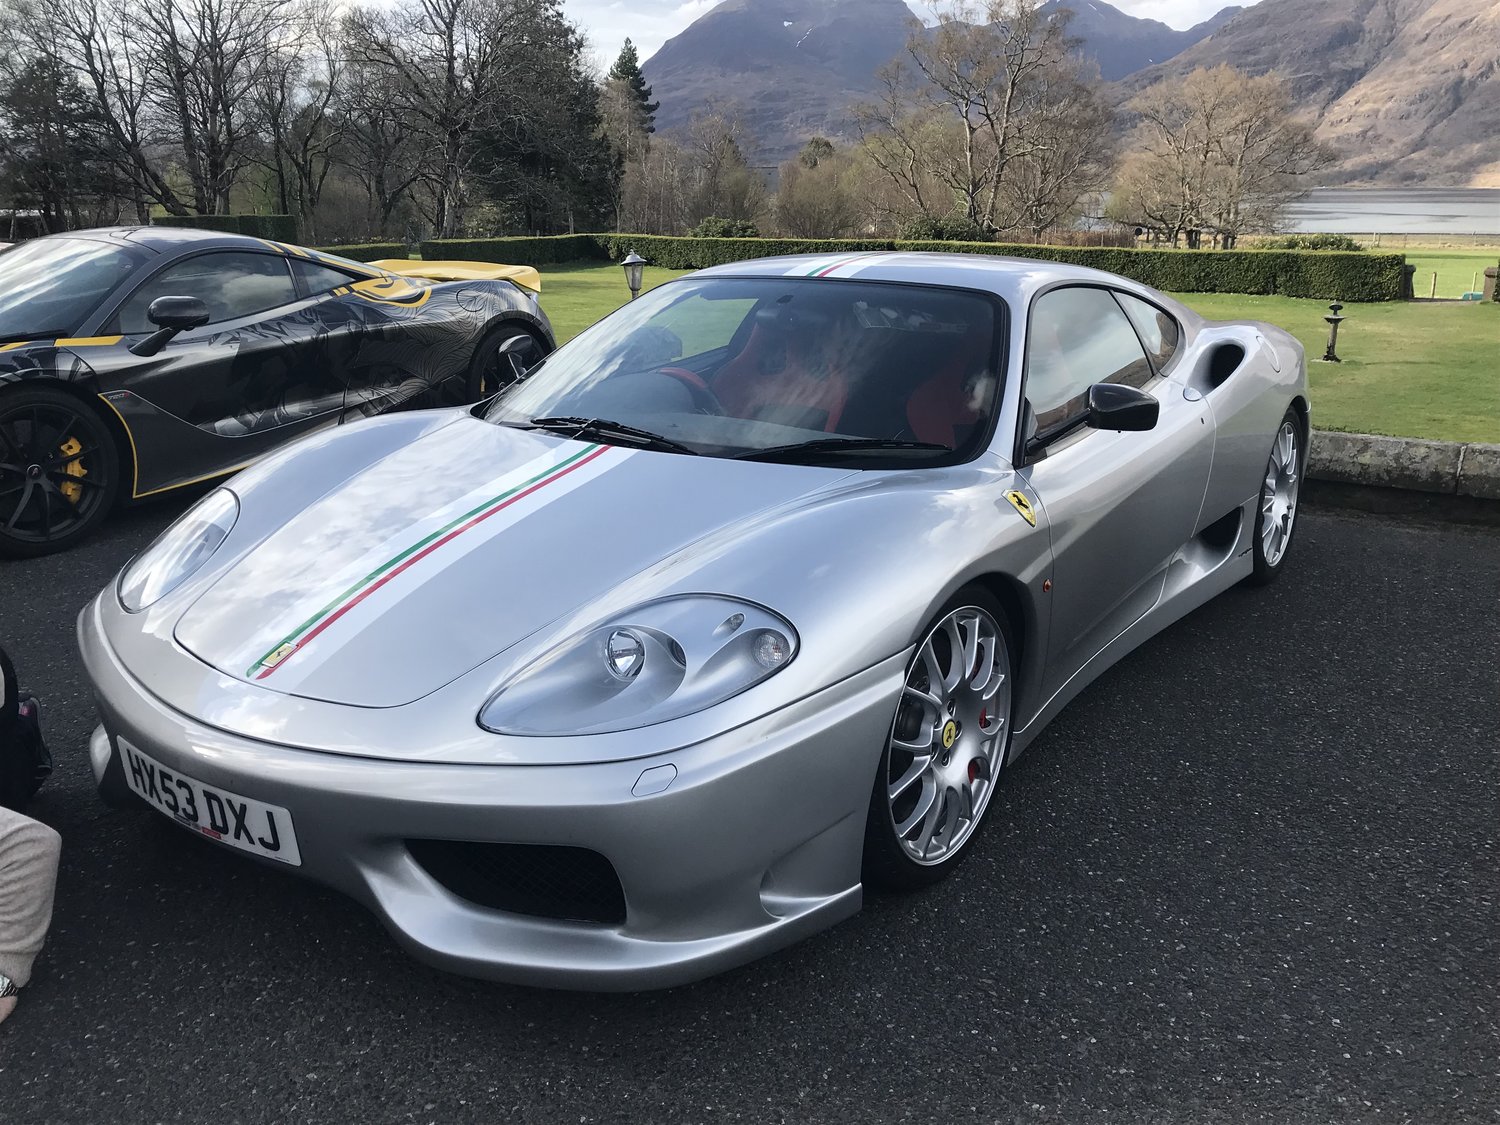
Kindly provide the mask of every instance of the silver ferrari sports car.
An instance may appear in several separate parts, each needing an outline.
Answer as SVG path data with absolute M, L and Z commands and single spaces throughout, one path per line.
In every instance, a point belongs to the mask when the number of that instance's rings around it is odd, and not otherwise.
M 78 640 L 103 721 L 91 740 L 92 765 L 106 801 L 148 805 L 191 832 L 334 886 L 367 904 L 414 955 L 451 971 L 529 984 L 594 989 L 667 987 L 740 964 L 854 914 L 866 885 L 912 890 L 948 875 L 972 849 L 1003 771 L 1072 697 L 1140 642 L 1233 584 L 1275 579 L 1288 558 L 1309 431 L 1304 352 L 1291 335 L 1264 323 L 1209 323 L 1167 296 L 1107 273 L 1028 260 L 900 253 L 766 259 L 718 267 L 665 283 L 603 320 L 480 406 L 390 415 L 327 431 L 275 452 L 201 499 L 82 611 Z

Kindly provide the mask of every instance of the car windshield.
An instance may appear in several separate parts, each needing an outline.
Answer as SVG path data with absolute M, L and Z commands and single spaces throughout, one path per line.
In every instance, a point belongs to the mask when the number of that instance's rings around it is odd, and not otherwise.
M 997 299 L 970 291 L 904 284 L 815 279 L 690 277 L 658 287 L 588 329 L 496 398 L 485 417 L 508 426 L 538 424 L 564 434 L 579 426 L 593 440 L 647 443 L 655 435 L 657 448 L 708 455 L 872 467 L 950 464 L 973 457 L 990 432 L 998 390 Z
M 6 298 L 0 305 L 0 342 L 73 335 L 93 311 L 129 276 L 143 258 L 139 251 L 88 238 L 47 238 L 21 244 L 0 254 L 0 291 Z

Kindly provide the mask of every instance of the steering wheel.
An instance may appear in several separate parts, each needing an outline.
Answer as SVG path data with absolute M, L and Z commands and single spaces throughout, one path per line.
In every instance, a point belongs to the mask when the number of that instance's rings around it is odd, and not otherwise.
M 658 369 L 660 373 L 676 380 L 687 388 L 695 404 L 703 413 L 721 415 L 726 413 L 725 408 L 703 378 L 697 373 L 689 369 L 673 366 L 665 366 Z

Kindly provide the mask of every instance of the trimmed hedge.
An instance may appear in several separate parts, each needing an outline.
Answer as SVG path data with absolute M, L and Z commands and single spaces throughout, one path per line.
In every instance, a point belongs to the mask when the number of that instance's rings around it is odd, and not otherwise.
M 369 262 L 384 259 L 403 259 L 409 256 L 408 247 L 403 243 L 362 243 L 337 246 L 326 246 L 310 248 L 320 252 L 360 262 Z
M 152 218 L 152 225 L 212 230 L 278 241 L 296 243 L 299 237 L 299 225 L 295 216 L 284 214 L 263 215 L 255 214 L 229 215 L 157 216 Z
M 1001 255 L 1073 264 L 1105 270 L 1166 291 L 1243 293 L 1360 302 L 1401 300 L 1405 255 L 1358 252 L 1234 250 L 1179 251 L 962 242 L 867 239 L 859 240 L 729 239 L 613 234 L 597 234 L 531 238 L 424 241 L 423 256 L 535 265 L 603 258 L 620 261 L 634 248 L 652 265 L 672 269 L 691 269 L 770 256 L 809 253 L 828 255 L 896 250 Z
M 605 257 L 596 240 L 601 236 L 577 234 L 546 237 L 517 237 L 513 238 L 424 240 L 421 244 L 421 257 L 430 260 L 463 260 L 535 266 L 601 258 Z

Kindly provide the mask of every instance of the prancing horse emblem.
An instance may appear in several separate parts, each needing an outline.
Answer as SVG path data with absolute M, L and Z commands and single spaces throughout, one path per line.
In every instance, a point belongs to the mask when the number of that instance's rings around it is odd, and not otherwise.
M 1013 490 L 1006 493 L 1006 498 L 1031 527 L 1036 527 L 1036 516 L 1031 504 L 1026 495 L 1018 491 Z

